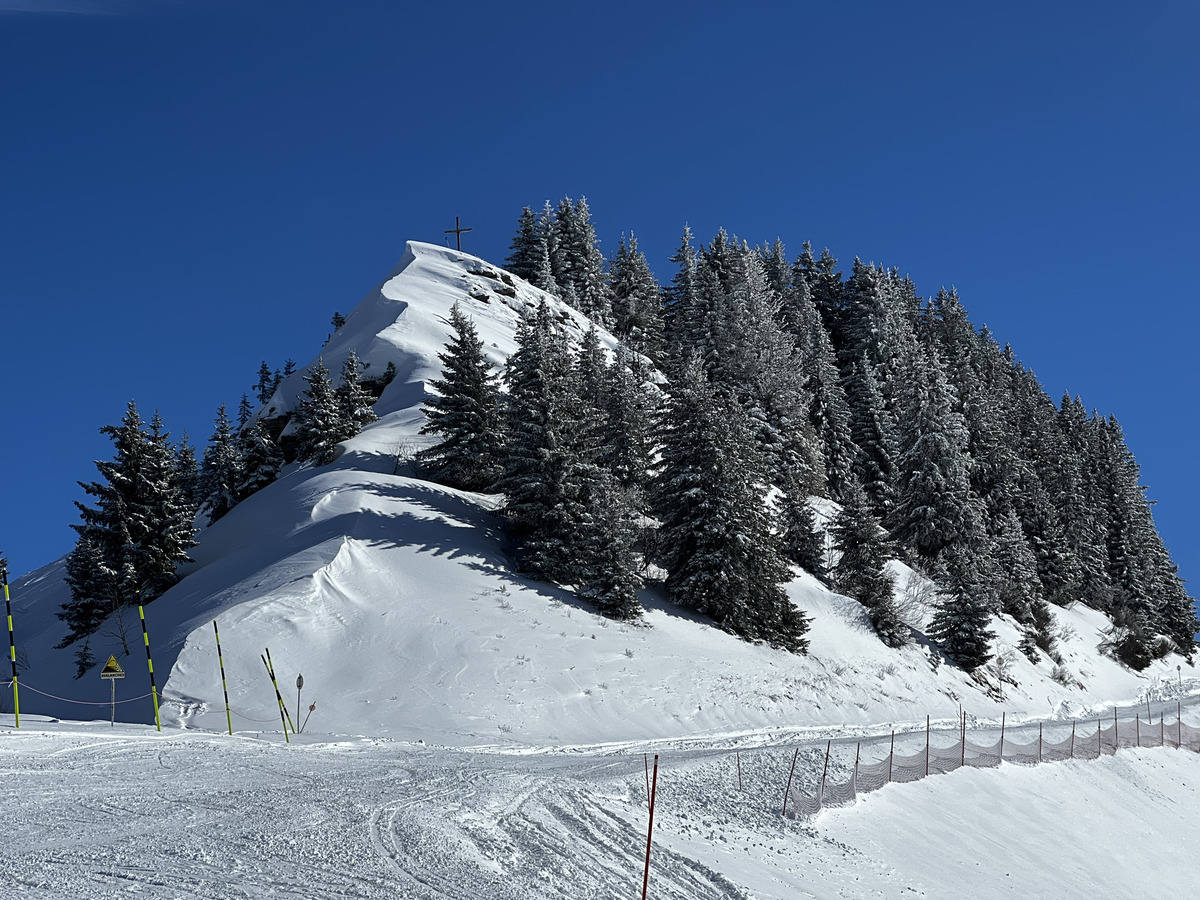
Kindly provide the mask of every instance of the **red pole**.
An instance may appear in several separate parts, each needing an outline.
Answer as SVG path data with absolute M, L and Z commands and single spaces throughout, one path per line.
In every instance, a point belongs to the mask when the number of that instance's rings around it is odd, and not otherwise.
M 648 755 L 644 753 L 644 762 L 646 782 L 648 802 L 651 796 L 651 789 L 649 769 Z
M 743 791 L 742 774 L 740 764 L 740 751 L 735 751 L 736 758 L 737 762 L 737 767 L 738 779 L 739 791 Z
M 827 772 L 829 761 L 831 746 L 831 739 L 827 743 L 827 751 L 823 771 L 821 783 L 818 796 L 818 808 L 822 807 L 823 799 L 823 793 L 826 780 Z
M 783 811 L 782 815 L 786 818 L 786 807 L 789 795 L 790 795 L 790 787 L 798 755 L 798 746 L 795 750 L 787 783 L 783 804 Z
M 891 745 L 889 755 L 888 783 L 890 783 L 892 779 L 892 774 L 894 762 L 894 743 L 895 731 L 893 730 L 891 734 Z
M 962 715 L 962 722 L 961 733 L 962 737 L 961 750 L 960 767 L 965 766 L 965 710 Z
M 927 714 L 927 741 L 925 767 L 925 777 L 928 777 L 929 771 L 930 745 L 930 718 Z
M 647 894 L 653 823 L 655 806 L 655 800 L 658 764 L 658 753 L 654 758 L 654 772 L 650 795 L 649 818 L 645 864 L 642 896 L 642 900 L 646 898 Z

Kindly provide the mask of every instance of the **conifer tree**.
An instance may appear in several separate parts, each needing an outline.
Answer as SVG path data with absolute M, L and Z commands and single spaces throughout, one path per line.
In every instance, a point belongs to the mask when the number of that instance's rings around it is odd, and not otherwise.
M 656 360 L 660 360 L 663 348 L 663 327 L 661 291 L 649 267 L 645 257 L 638 248 L 636 239 L 631 233 L 627 247 L 623 238 L 620 242 L 610 271 L 613 319 L 613 333 L 621 338 L 634 350 Z
M 321 359 L 305 377 L 308 388 L 297 410 L 294 421 L 298 448 L 298 457 L 302 460 L 311 460 L 318 465 L 326 465 L 332 462 L 346 426 L 342 419 L 342 411 L 333 387 L 329 371 Z
M 824 549 L 822 537 L 817 531 L 814 512 L 807 499 L 806 493 L 800 480 L 793 478 L 784 488 L 779 500 L 782 509 L 781 518 L 782 533 L 781 537 L 782 551 L 788 559 L 818 579 L 824 580 L 827 576 L 824 563 Z
M 900 618 L 894 599 L 892 577 L 885 571 L 888 543 L 879 522 L 872 512 L 864 492 L 857 483 L 851 483 L 846 490 L 846 500 L 830 528 L 834 548 L 841 553 L 833 572 L 834 587 L 843 594 L 857 600 L 865 607 L 872 625 L 883 642 L 890 647 L 900 647 L 910 640 L 910 630 Z
M 201 489 L 204 496 L 203 508 L 208 511 L 208 524 L 213 524 L 227 514 L 238 503 L 237 488 L 244 476 L 235 433 L 227 413 L 225 404 L 220 404 L 214 424 L 214 431 L 204 452 L 200 469 Z
M 185 499 L 175 480 L 176 462 L 157 414 L 148 433 L 132 400 L 119 426 L 105 426 L 100 430 L 114 442 L 115 459 L 96 463 L 103 480 L 80 485 L 96 503 L 95 509 L 78 502 L 82 523 L 72 526 L 80 536 L 66 563 L 66 579 L 72 595 L 58 615 L 70 629 L 59 647 L 86 640 L 76 657 L 79 677 L 92 663 L 88 639 L 114 614 L 118 615 L 117 632 L 125 639 L 122 612 L 133 604 L 151 602 L 179 580 L 175 570 L 180 562 L 188 562 L 187 550 L 194 545 L 192 523 L 194 509 Z
M 175 483 L 185 499 L 194 509 L 198 508 L 203 499 L 200 495 L 200 482 L 199 467 L 194 448 L 190 442 L 188 434 L 184 432 L 176 454 L 176 468 Z
M 787 566 L 779 547 L 776 526 L 765 504 L 762 462 L 742 408 L 718 396 L 707 382 L 698 360 L 686 363 L 674 385 L 664 440 L 662 475 L 658 493 L 662 522 L 662 542 L 668 574 L 667 589 L 676 600 L 714 619 L 724 629 L 749 640 L 759 640 L 796 652 L 806 652 L 808 623 L 805 616 L 793 607 L 780 585 L 788 580 Z
M 255 395 L 260 405 L 265 405 L 269 400 L 274 391 L 276 384 L 272 371 L 265 360 L 263 360 L 257 373 L 258 377 L 254 387 Z
M 261 420 L 256 420 L 245 430 L 239 433 L 237 441 L 241 477 L 235 489 L 235 498 L 240 502 L 275 481 L 283 464 L 283 454 Z
M 374 411 L 374 398 L 361 385 L 361 365 L 355 352 L 352 348 L 343 364 L 340 383 L 334 392 L 338 408 L 338 417 L 343 429 L 338 437 L 339 442 L 350 439 L 356 435 L 367 425 L 377 421 L 377 416 Z
M 947 549 L 946 567 L 949 582 L 942 592 L 927 632 L 966 671 L 973 672 L 991 658 L 991 642 L 996 635 L 987 628 L 992 614 L 980 583 L 977 567 L 971 557 L 971 549 L 956 545 Z
M 518 326 L 516 351 L 510 356 L 504 376 L 509 388 L 506 400 L 502 473 L 494 489 L 506 495 L 503 511 L 522 550 L 522 569 L 541 579 L 574 584 L 579 573 L 574 543 L 584 516 L 584 495 L 577 449 L 576 420 L 572 414 L 571 357 L 563 333 L 554 320 L 545 302 Z
M 643 584 L 639 574 L 635 549 L 639 534 L 637 523 L 640 501 L 635 491 L 623 487 L 610 476 L 602 473 L 589 487 L 586 505 L 586 527 L 579 532 L 579 552 L 581 559 L 580 593 L 608 618 L 627 620 L 639 617 L 643 610 L 637 594 Z
M 500 415 L 497 379 L 483 354 L 483 344 L 471 319 L 455 304 L 451 310 L 450 321 L 454 334 L 439 357 L 443 365 L 442 377 L 430 385 L 436 392 L 425 400 L 427 422 L 420 433 L 436 435 L 439 441 L 417 454 L 425 470 L 433 479 L 465 490 L 487 491 L 500 475 Z
M 510 245 L 511 252 L 506 261 L 506 269 L 517 277 L 532 282 L 537 271 L 542 249 L 539 245 L 537 218 L 529 207 L 524 207 L 520 216 L 516 233 Z

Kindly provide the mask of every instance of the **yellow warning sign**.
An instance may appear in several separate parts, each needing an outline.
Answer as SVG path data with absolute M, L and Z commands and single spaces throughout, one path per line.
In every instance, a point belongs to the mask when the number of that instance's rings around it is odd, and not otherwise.
M 120 679 L 125 677 L 124 671 L 116 659 L 114 654 L 110 656 L 102 671 L 101 676 L 102 679 Z

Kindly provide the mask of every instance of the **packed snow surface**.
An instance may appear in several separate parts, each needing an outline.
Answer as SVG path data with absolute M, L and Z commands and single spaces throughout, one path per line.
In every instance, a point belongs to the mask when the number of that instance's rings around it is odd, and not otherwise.
M 350 314 L 317 356 L 335 372 L 352 349 L 379 375 L 392 362 L 397 374 L 376 406 L 381 419 L 350 441 L 330 467 L 294 466 L 201 535 L 180 583 L 145 609 L 166 728 L 156 733 L 137 612 L 97 633 L 90 648 L 100 663 L 114 653 L 124 667 L 115 730 L 107 726 L 109 689 L 96 668 L 78 679 L 56 612 L 67 597 L 61 560 L 14 582 L 11 594 L 21 673 L 22 729 L 11 729 L 11 696 L 0 689 L 0 756 L 5 770 L 7 835 L 0 861 L 4 894 L 75 898 L 125 890 L 155 897 L 631 897 L 645 850 L 644 750 L 664 755 L 653 897 L 960 896 L 966 883 L 974 896 L 1128 896 L 1191 889 L 1196 865 L 1171 859 L 1196 842 L 1197 756 L 1175 750 L 1135 751 L 1098 762 L 963 772 L 881 792 L 806 825 L 783 820 L 775 807 L 793 745 L 805 746 L 799 777 L 810 785 L 826 739 L 853 739 L 956 725 L 964 713 L 970 726 L 1102 716 L 1115 704 L 1170 703 L 1200 691 L 1200 670 L 1173 656 L 1135 674 L 1098 651 L 1109 621 L 1088 608 L 1056 609 L 1063 666 L 1014 652 L 1021 634 L 1013 621 L 995 620 L 996 652 L 1009 662 L 969 678 L 923 639 L 897 652 L 882 646 L 860 607 L 799 570 L 786 589 L 813 623 L 805 658 L 741 642 L 647 588 L 643 622 L 608 622 L 563 589 L 527 580 L 512 568 L 491 497 L 453 490 L 415 478 L 411 453 L 423 443 L 421 402 L 439 371 L 453 302 L 475 320 L 489 359 L 498 366 L 512 351 L 518 318 L 544 298 L 575 337 L 588 327 L 580 315 L 482 260 L 436 246 L 411 242 L 398 269 Z M 894 561 L 898 594 L 918 626 L 929 618 L 923 578 Z M 262 661 L 268 647 L 289 711 L 309 721 L 295 745 L 282 745 L 279 703 Z M 300 371 L 281 386 L 263 414 L 292 410 L 305 387 Z M 234 731 L 229 737 L 213 621 L 218 621 Z M 837 511 L 828 501 L 813 500 L 822 523 Z M 738 760 L 748 783 L 735 791 Z
M 641 889 L 648 810 L 642 753 L 480 753 L 368 738 L 298 740 L 217 735 L 141 726 L 24 721 L 20 733 L 0 733 L 6 828 L 0 871 L 4 897 L 278 898 L 309 897 L 516 900 L 637 897 Z M 737 757 L 727 750 L 695 749 L 661 754 L 648 896 L 692 900 L 715 898 L 1022 897 L 1088 898 L 1191 896 L 1197 873 L 1194 851 L 1200 844 L 1200 758 L 1185 749 L 1129 750 L 1101 760 L 962 771 L 882 789 L 850 808 L 826 811 L 810 823 L 781 818 L 777 805 L 792 753 L 775 748 L 740 753 L 743 790 L 738 790 Z

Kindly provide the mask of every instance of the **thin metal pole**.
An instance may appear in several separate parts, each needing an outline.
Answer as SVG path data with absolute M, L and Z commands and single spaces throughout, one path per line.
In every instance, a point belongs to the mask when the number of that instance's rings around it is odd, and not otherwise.
M 735 753 L 737 765 L 738 781 L 739 791 L 743 791 L 742 772 L 740 764 L 740 752 L 735 750 Z
M 1038 755 L 1038 761 L 1040 764 L 1043 760 L 1043 726 L 1041 722 L 1039 722 L 1039 732 Z
M 647 796 L 648 803 L 650 802 L 651 790 L 648 754 L 644 754 L 644 760 L 645 776 Z
M 856 757 L 852 783 L 855 794 L 857 793 L 857 778 L 859 767 L 861 748 L 861 741 L 856 746 Z
M 930 716 L 927 714 L 927 741 L 925 765 L 925 776 L 928 777 L 929 772 L 930 750 Z
M 1119 749 L 1119 722 L 1117 716 L 1117 710 L 1114 705 L 1114 755 Z
M 20 729 L 18 678 L 13 621 L 7 573 L 7 569 L 0 569 L 0 581 L 2 581 L 6 607 L 8 629 L 10 640 L 10 653 L 12 684 L 15 721 L 15 728 Z
M 1070 758 L 1074 760 L 1074 751 L 1075 739 L 1076 727 L 1076 723 L 1073 719 L 1072 728 L 1071 740 L 1070 749 Z
M 650 795 L 649 819 L 642 896 L 642 900 L 645 900 L 647 895 L 650 858 L 656 794 L 656 787 L 659 755 L 655 753 L 654 760 L 654 769 Z
M 822 777 L 818 795 L 818 808 L 821 808 L 823 804 L 823 793 L 826 780 L 831 748 L 831 739 L 827 743 L 827 751 L 825 759 Z
M 1000 762 L 1003 762 L 1004 743 L 1006 716 L 1006 712 L 1002 712 L 1002 726 L 1000 740 Z
M 1140 712 L 1135 716 L 1136 740 L 1136 746 L 1140 749 Z
M 965 767 L 965 712 L 963 710 L 961 722 L 961 748 L 960 767 Z
M 233 735 L 231 716 L 231 710 L 228 693 L 226 675 L 223 663 L 223 658 L 219 635 L 218 623 L 214 618 L 213 623 L 217 649 L 223 691 L 227 716 L 227 722 L 229 734 Z
M 891 742 L 889 756 L 888 782 L 889 784 L 892 780 L 894 761 L 894 744 L 895 732 L 894 729 L 891 733 Z
M 788 779 L 783 802 L 783 810 L 782 815 L 786 818 L 786 807 L 790 792 L 790 788 L 798 755 L 798 746 L 795 750 Z
M 1098 727 L 1097 739 L 1098 757 L 1099 759 L 1102 755 L 1102 739 L 1101 741 L 1102 731 L 1101 721 L 1098 717 L 1097 723 Z
M 161 724 L 158 698 L 148 635 L 143 606 L 139 603 L 139 615 L 141 622 L 148 663 L 156 725 L 158 731 L 161 732 Z
M 115 728 L 115 679 L 109 679 L 110 683 L 110 726 Z

